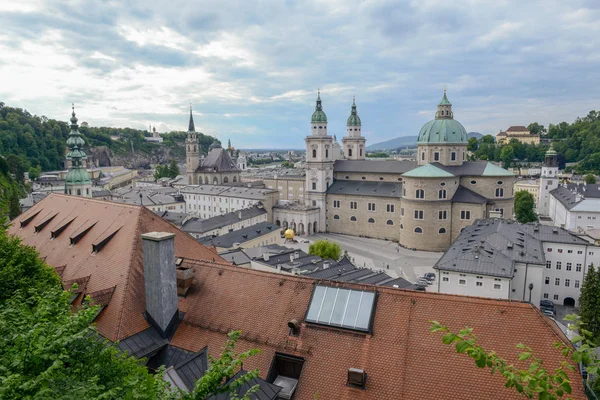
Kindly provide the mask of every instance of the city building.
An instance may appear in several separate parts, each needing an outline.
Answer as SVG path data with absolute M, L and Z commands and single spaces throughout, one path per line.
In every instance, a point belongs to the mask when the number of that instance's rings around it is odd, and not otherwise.
M 540 134 L 533 134 L 524 126 L 510 126 L 505 132 L 501 132 L 496 135 L 496 142 L 499 144 L 505 144 L 509 143 L 513 138 L 524 144 L 532 144 L 536 145 L 540 144 Z
M 359 282 L 336 281 L 236 267 L 143 207 L 52 194 L 16 219 L 9 231 L 39 251 L 42 258 L 60 274 L 65 287 L 79 284 L 73 307 L 78 307 L 88 294 L 100 308 L 95 322 L 98 333 L 135 357 L 144 358 L 149 369 L 165 365 L 168 379 L 187 392 L 209 367 L 208 355 L 218 356 L 230 330 L 242 330 L 236 349 L 260 349 L 260 354 L 244 359 L 244 370 L 258 369 L 258 376 L 250 384 L 259 384 L 262 399 L 293 398 L 297 400 L 340 399 L 416 400 L 425 398 L 472 399 L 517 399 L 521 396 L 512 388 L 505 388 L 503 377 L 475 367 L 469 357 L 457 354 L 455 347 L 441 344 L 441 335 L 429 332 L 432 319 L 455 329 L 472 326 L 482 348 L 492 348 L 511 363 L 516 363 L 515 343 L 522 343 L 534 347 L 536 356 L 544 360 L 544 367 L 552 372 L 564 359 L 555 346 L 556 342 L 569 346 L 569 341 L 556 325 L 528 302 L 491 299 L 414 291 Z M 568 372 L 572 388 L 571 399 L 586 399 L 579 370 Z
M 595 230 L 600 229 L 600 184 L 572 183 L 564 183 L 549 192 L 549 216 L 555 225 L 577 233 L 585 233 L 591 230 Z
M 181 225 L 181 230 L 197 238 L 208 236 L 219 236 L 267 221 L 268 214 L 261 202 L 246 208 L 205 219 L 201 219 L 196 217 L 188 218 Z
M 444 293 L 527 301 L 539 305 L 539 300 L 546 299 L 561 305 L 578 306 L 581 289 L 585 275 L 592 264 L 599 265 L 600 259 L 600 248 L 562 228 L 534 223 L 524 224 L 498 219 L 477 220 L 472 226 L 466 227 L 434 267 L 438 272 L 438 291 Z
M 111 200 L 120 203 L 140 205 L 144 206 L 152 211 L 157 212 L 168 211 L 180 213 L 186 213 L 187 209 L 183 196 L 179 194 L 177 189 L 165 187 L 159 188 L 139 188 L 135 189 L 131 188 L 122 188 L 111 191 Z
M 71 124 L 71 129 L 67 141 L 67 145 L 69 150 L 67 157 L 70 167 L 66 175 L 64 185 L 64 193 L 70 195 L 92 198 L 92 184 L 90 176 L 85 167 L 85 162 L 87 158 L 86 154 L 83 149 L 85 143 L 79 131 L 73 104 L 72 116 L 70 120 Z
M 197 239 L 201 244 L 208 247 L 212 246 L 216 248 L 217 252 L 224 252 L 238 248 L 249 248 L 268 245 L 276 243 L 281 240 L 281 231 L 278 226 L 270 222 L 265 221 L 257 224 L 245 227 L 219 236 L 215 235 L 208 236 Z

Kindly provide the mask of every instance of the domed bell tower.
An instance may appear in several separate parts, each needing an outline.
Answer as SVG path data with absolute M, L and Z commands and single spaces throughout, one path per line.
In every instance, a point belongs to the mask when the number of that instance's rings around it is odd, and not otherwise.
M 347 135 L 342 139 L 344 156 L 349 160 L 364 160 L 366 156 L 366 139 L 361 136 L 361 120 L 357 113 L 357 110 L 354 97 L 351 109 L 351 114 L 347 121 Z
M 199 159 L 200 151 L 197 135 L 195 131 L 195 127 L 193 119 L 191 103 L 190 105 L 190 110 L 189 123 L 186 141 L 186 165 L 188 181 L 188 184 L 193 185 L 198 183 L 195 172 L 199 166 L 200 158 Z
M 552 144 L 547 152 L 546 151 L 544 162 L 542 166 L 540 181 L 538 204 L 538 215 L 548 216 L 550 214 L 549 203 L 550 192 L 558 187 L 559 180 L 558 179 L 558 170 L 559 172 L 557 153 L 553 148 Z
M 306 167 L 305 204 L 320 208 L 318 225 L 315 232 L 326 232 L 326 191 L 333 182 L 333 169 L 334 157 L 332 136 L 327 135 L 327 117 L 323 110 L 320 95 L 318 91 L 315 110 L 311 119 L 311 134 L 305 138 L 306 146 Z

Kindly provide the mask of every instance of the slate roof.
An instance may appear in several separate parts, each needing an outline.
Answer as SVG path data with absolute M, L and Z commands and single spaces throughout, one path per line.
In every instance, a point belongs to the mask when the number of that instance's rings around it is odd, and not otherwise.
M 152 370 L 156 370 L 163 365 L 167 368 L 173 367 L 189 391 L 193 390 L 196 381 L 204 375 L 209 366 L 208 359 L 208 351 L 206 347 L 198 352 L 192 352 L 170 345 L 166 345 L 161 350 L 148 360 L 146 365 Z
M 119 203 L 138 205 L 142 204 L 146 206 L 151 205 L 157 205 L 177 203 L 184 203 L 182 199 L 177 199 L 178 190 L 174 188 L 167 188 L 124 188 L 113 190 L 111 196 L 111 201 Z M 140 194 L 143 197 L 140 199 Z
M 183 222 L 187 217 L 188 219 L 188 214 L 184 213 L 169 211 L 153 211 L 159 216 L 180 228 Z
M 141 234 L 156 231 L 175 233 L 175 251 L 177 256 L 192 257 L 210 262 L 214 259 L 218 263 L 227 263 L 212 251 L 198 243 L 192 238 L 144 207 L 52 193 L 14 220 L 8 232 L 21 238 L 24 244 L 34 246 L 50 266 L 62 269 L 62 278 L 65 283 L 86 278 L 85 294 L 99 292 L 114 288 L 110 300 L 95 320 L 98 331 L 104 337 L 112 341 L 120 340 L 145 330 L 149 327 L 142 314 L 145 309 L 145 290 L 143 280 L 143 263 Z M 99 244 L 114 233 L 107 243 Z M 79 296 L 74 305 L 78 305 L 83 296 Z M 71 238 L 78 239 L 75 244 L 71 244 Z M 101 249 L 94 253 L 93 246 Z
M 563 206 L 569 210 L 571 210 L 577 207 L 577 211 L 589 211 L 580 205 L 588 199 L 600 199 L 600 184 L 583 184 L 567 183 L 559 186 L 550 192 Z M 591 211 L 600 211 L 600 208 L 592 207 Z M 600 205 L 593 201 L 595 207 Z M 581 200 L 577 201 L 577 196 L 578 194 Z
M 334 180 L 333 184 L 327 189 L 327 194 L 332 195 L 338 194 L 343 195 L 365 196 L 374 197 L 396 198 L 400 198 L 402 194 L 402 183 L 386 182 L 358 181 L 346 180 Z
M 244 244 L 243 243 L 276 231 L 280 230 L 279 226 L 268 221 L 264 221 L 229 233 L 221 236 L 207 236 L 196 240 L 206 246 L 212 246 L 226 248 L 231 248 L 236 243 Z
M 207 156 L 203 159 L 200 166 L 195 170 L 198 172 L 240 172 L 236 165 L 231 158 L 227 151 L 221 147 L 217 147 L 211 149 Z
M 334 172 L 358 172 L 371 173 L 394 174 L 402 174 L 416 167 L 417 165 L 416 161 L 408 160 L 336 160 L 334 164 Z
M 252 218 L 267 214 L 267 212 L 261 204 L 258 204 L 251 207 L 231 212 L 210 218 L 206 219 L 194 218 L 188 219 L 181 228 L 184 232 L 201 234 L 207 232 L 239 222 L 248 220 Z
M 207 185 L 199 185 L 197 186 L 186 186 L 180 190 L 181 193 L 219 196 L 260 200 L 264 199 L 266 195 L 278 192 L 276 189 L 250 188 L 242 186 Z
M 524 126 L 510 126 L 507 130 L 506 132 L 519 132 L 530 131 Z
M 586 241 L 561 228 L 534 223 L 524 224 L 498 219 L 488 219 L 486 220 L 476 220 L 473 225 L 465 228 L 451 246 L 435 265 L 435 269 L 454 271 L 491 276 L 513 278 L 514 262 L 523 263 L 545 265 L 544 247 L 543 242 L 590 245 Z
M 251 400 L 275 400 L 279 399 L 278 395 L 282 388 L 259 378 L 253 378 L 247 383 L 243 385 L 234 392 L 238 397 L 246 393 L 252 386 L 258 385 L 259 389 L 254 393 L 249 396 Z M 232 397 L 230 393 L 219 393 L 221 394 L 214 395 L 208 398 L 208 400 L 228 400 Z M 233 376 L 226 384 L 231 382 L 246 374 L 246 371 L 241 370 Z
M 480 195 L 461 185 L 459 185 L 453 197 L 451 202 L 458 203 L 481 204 L 486 203 L 487 199 L 483 196 Z

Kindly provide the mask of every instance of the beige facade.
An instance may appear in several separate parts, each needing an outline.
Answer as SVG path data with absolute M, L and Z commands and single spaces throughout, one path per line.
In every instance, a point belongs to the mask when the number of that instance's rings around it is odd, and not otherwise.
M 399 174 L 395 173 L 383 173 L 361 172 L 334 172 L 334 179 L 345 180 L 363 181 L 374 182 L 380 181 L 383 182 L 393 182 L 395 183 L 402 182 L 402 178 Z
M 313 207 L 308 205 L 292 204 L 281 204 L 273 208 L 273 222 L 278 225 L 284 230 L 290 228 L 298 235 L 310 235 L 319 232 L 319 225 L 320 211 L 318 207 Z
M 501 132 L 496 135 L 496 142 L 499 144 L 505 144 L 509 143 L 513 138 L 524 144 L 529 144 L 540 145 L 540 134 L 532 134 L 526 127 L 522 126 L 511 126 L 505 132 Z
M 539 189 L 539 184 L 538 180 L 517 180 L 514 184 L 514 191 L 515 195 L 518 191 L 526 191 L 531 193 L 534 199 L 536 209 L 538 205 Z
M 305 178 L 301 176 L 296 177 L 274 178 L 261 179 L 267 189 L 274 189 L 279 191 L 279 200 L 297 202 L 300 204 L 305 204 Z
M 424 165 L 430 163 L 437 162 L 446 165 L 461 165 L 465 160 L 467 151 L 465 145 L 453 144 L 446 145 L 440 144 L 432 144 L 430 145 L 423 145 L 418 147 L 418 165 Z

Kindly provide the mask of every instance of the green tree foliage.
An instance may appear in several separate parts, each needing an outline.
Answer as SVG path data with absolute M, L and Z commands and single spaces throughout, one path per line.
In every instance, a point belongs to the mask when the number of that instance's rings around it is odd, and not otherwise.
M 294 168 L 294 163 L 290 161 L 285 161 L 280 165 L 284 168 Z
M 24 196 L 23 186 L 12 178 L 9 165 L 6 159 L 0 156 L 0 227 L 5 225 L 7 221 L 14 218 L 20 214 L 20 210 L 19 199 Z
M 535 201 L 532 194 L 524 190 L 518 191 L 515 195 L 514 204 L 514 208 L 515 216 L 516 220 L 522 223 L 533 222 L 537 221 L 538 218 L 534 210 L 535 205 Z
M 585 183 L 590 184 L 594 184 L 596 183 L 596 179 L 594 175 L 593 174 L 589 174 L 585 176 L 584 181 Z
M 178 176 L 180 172 L 179 168 L 175 160 L 171 160 L 169 165 L 157 165 L 155 170 L 154 177 L 156 179 L 160 179 L 166 177 L 170 178 L 174 178 Z
M 479 145 L 479 144 L 478 140 L 474 137 L 470 137 L 468 140 L 467 150 L 473 152 L 474 152 L 478 149 Z
M 366 154 L 366 157 L 369 158 L 387 158 L 391 156 L 386 152 L 379 151 L 381 152 L 370 152 Z
M 325 240 L 318 240 L 310 244 L 308 253 L 311 255 L 316 255 L 324 259 L 339 260 L 342 254 L 342 250 L 339 244 Z
M 488 351 L 478 344 L 478 339 L 473 333 L 473 328 L 466 327 L 457 333 L 453 333 L 450 329 L 436 321 L 431 321 L 430 331 L 436 333 L 443 333 L 442 343 L 448 345 L 454 344 L 457 354 L 464 354 L 474 360 L 477 368 L 489 368 L 492 374 L 497 373 L 505 379 L 505 388 L 512 388 L 525 397 L 530 399 L 537 398 L 541 400 L 556 400 L 572 393 L 571 381 L 568 373 L 578 375 L 577 365 L 581 362 L 587 369 L 588 373 L 592 375 L 598 372 L 599 362 L 595 347 L 591 339 L 591 332 L 587 330 L 584 322 L 575 315 L 569 315 L 565 319 L 575 322 L 568 327 L 577 333 L 571 340 L 575 347 L 558 341 L 553 345 L 562 355 L 564 359 L 556 369 L 550 370 L 546 369 L 543 360 L 535 355 L 531 348 L 523 344 L 517 344 L 516 347 L 519 351 L 517 359 L 520 363 L 530 363 L 526 369 L 520 369 L 513 363 L 501 357 L 494 351 Z M 574 384 L 579 385 L 581 381 L 577 379 Z
M 546 130 L 543 125 L 538 124 L 540 123 L 535 122 L 528 124 L 527 129 L 533 134 L 540 134 L 540 135 L 546 132 Z
M 500 153 L 500 158 L 503 164 L 504 168 L 508 168 L 509 167 L 513 164 L 515 156 L 515 154 L 514 150 L 512 146 L 503 146 Z
M 41 167 L 39 166 L 35 167 L 30 167 L 28 173 L 29 179 L 33 181 L 39 179 L 41 175 Z
M 580 304 L 580 313 L 582 322 L 586 325 L 587 329 L 592 333 L 593 340 L 600 344 L 600 268 L 596 269 L 593 264 L 589 268 L 587 273 L 584 279 L 579 300 Z
M 197 381 L 193 392 L 184 397 L 185 400 L 204 400 L 213 395 L 221 393 L 231 393 L 230 399 L 250 400 L 250 395 L 259 389 L 258 385 L 253 386 L 240 397 L 238 397 L 240 388 L 258 376 L 258 370 L 252 370 L 230 382 L 226 381 L 231 377 L 240 369 L 242 368 L 244 360 L 255 355 L 260 354 L 260 350 L 255 348 L 237 355 L 234 351 L 235 345 L 241 335 L 241 331 L 233 331 L 228 334 L 228 339 L 218 358 L 210 358 L 210 366 L 202 378 Z

